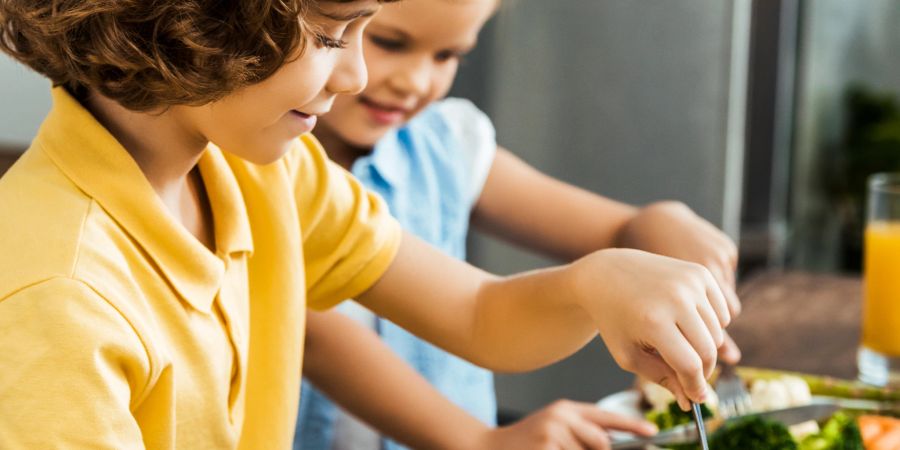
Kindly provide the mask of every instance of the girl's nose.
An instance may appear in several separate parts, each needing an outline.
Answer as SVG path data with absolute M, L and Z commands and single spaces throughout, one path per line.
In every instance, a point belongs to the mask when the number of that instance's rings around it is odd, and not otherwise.
M 403 93 L 409 95 L 423 96 L 428 94 L 431 85 L 432 71 L 432 65 L 430 61 L 425 58 L 418 58 L 414 61 L 411 61 L 401 69 L 396 72 L 392 78 L 392 83 L 394 88 Z

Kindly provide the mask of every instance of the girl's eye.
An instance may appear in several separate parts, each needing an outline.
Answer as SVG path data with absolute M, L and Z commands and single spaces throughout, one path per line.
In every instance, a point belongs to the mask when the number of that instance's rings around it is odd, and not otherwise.
M 317 34 L 316 39 L 318 43 L 321 47 L 336 49 L 341 49 L 346 48 L 347 44 L 346 40 L 340 39 L 336 39 L 331 37 L 324 34 Z
M 403 41 L 399 40 L 380 37 L 374 35 L 370 35 L 369 38 L 372 43 L 381 48 L 388 51 L 401 51 L 405 49 L 406 45 Z
M 446 50 L 439 52 L 435 55 L 435 60 L 439 62 L 444 62 L 452 60 L 462 60 L 464 55 L 460 53 L 455 51 Z

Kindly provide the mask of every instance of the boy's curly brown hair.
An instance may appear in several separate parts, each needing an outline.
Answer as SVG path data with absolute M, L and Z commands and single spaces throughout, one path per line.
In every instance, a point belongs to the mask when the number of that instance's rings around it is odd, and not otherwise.
M 133 110 L 142 111 L 173 105 L 200 105 L 214 101 L 239 88 L 266 79 L 304 47 L 307 37 L 303 20 L 307 10 L 319 0 L 0 0 L 0 49 L 47 77 L 56 85 L 65 86 L 77 96 L 85 96 L 89 87 Z

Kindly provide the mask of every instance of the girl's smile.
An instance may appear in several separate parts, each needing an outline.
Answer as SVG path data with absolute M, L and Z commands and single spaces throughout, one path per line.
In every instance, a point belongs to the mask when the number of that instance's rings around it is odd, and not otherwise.
M 414 108 L 410 108 L 401 106 L 396 106 L 386 103 L 377 102 L 364 95 L 360 95 L 357 100 L 367 111 L 372 122 L 379 126 L 388 126 L 393 127 L 398 126 L 410 118 L 414 112 Z

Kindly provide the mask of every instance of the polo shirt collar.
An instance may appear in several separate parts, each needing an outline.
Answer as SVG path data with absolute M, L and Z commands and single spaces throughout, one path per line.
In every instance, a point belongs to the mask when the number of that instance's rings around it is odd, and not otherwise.
M 199 311 L 209 312 L 223 280 L 225 269 L 224 256 L 230 253 L 252 250 L 252 239 L 246 211 L 238 185 L 221 152 L 214 147 L 207 150 L 200 159 L 199 166 L 213 211 L 217 251 L 214 255 L 170 214 L 135 161 L 121 145 L 81 104 L 62 88 L 53 88 L 53 108 L 39 130 L 35 143 L 77 187 L 95 200 L 135 241 L 153 260 L 183 300 Z

